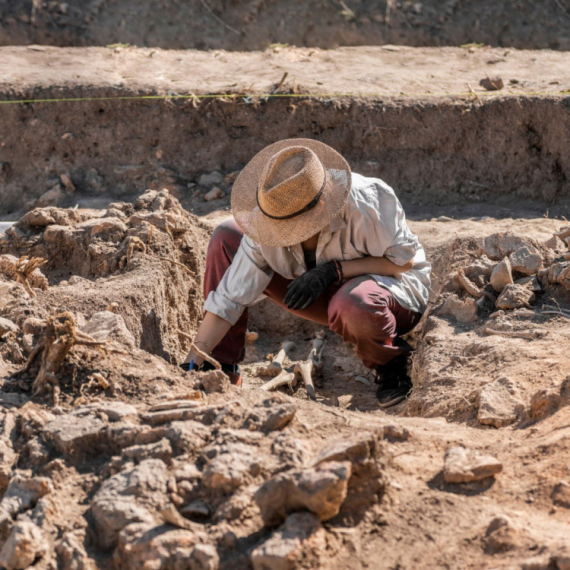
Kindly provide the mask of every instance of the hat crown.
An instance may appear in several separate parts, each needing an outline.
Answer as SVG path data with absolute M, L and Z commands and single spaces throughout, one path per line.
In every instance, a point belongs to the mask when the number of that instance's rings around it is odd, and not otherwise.
M 324 167 L 317 155 L 309 148 L 302 146 L 292 146 L 276 152 L 267 163 L 259 180 L 259 185 L 257 191 L 257 202 L 262 212 L 270 218 L 281 219 L 291 218 L 308 210 L 318 202 L 324 186 L 326 176 Z

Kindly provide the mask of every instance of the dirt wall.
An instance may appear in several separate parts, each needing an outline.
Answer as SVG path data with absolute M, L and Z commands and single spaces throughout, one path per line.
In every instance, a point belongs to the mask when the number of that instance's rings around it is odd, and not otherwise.
M 121 197 L 139 191 L 142 186 L 166 186 L 181 198 L 190 192 L 187 184 L 197 179 L 200 173 L 220 169 L 227 172 L 241 168 L 263 146 L 285 137 L 312 137 L 329 144 L 345 155 L 356 172 L 380 176 L 397 189 L 404 202 L 416 204 L 438 204 L 459 201 L 502 201 L 507 207 L 514 197 L 544 201 L 547 205 L 570 195 L 570 155 L 567 144 L 570 128 L 570 97 L 504 98 L 489 100 L 442 100 L 301 99 L 177 101 L 148 100 L 138 101 L 124 100 L 5 105 L 0 112 L 1 147 L 0 152 L 0 214 L 5 217 L 31 203 L 60 180 L 62 173 L 68 175 L 78 193 Z M 17 95 L 22 96 L 71 98 L 135 94 L 105 90 L 52 90 Z
M 461 45 L 472 42 L 529 49 L 570 49 L 570 0 L 547 0 L 540 2 L 532 0 L 429 0 L 396 2 L 392 0 L 331 0 L 306 2 L 302 0 L 204 0 L 200 2 L 156 1 L 146 0 L 134 3 L 129 0 L 76 0 L 43 2 L 0 0 L 0 45 L 47 44 L 61 46 L 88 46 L 121 43 L 151 47 L 241 50 L 264 49 L 273 43 L 287 43 L 292 45 L 331 48 L 345 45 L 379 45 L 388 43 L 415 46 Z

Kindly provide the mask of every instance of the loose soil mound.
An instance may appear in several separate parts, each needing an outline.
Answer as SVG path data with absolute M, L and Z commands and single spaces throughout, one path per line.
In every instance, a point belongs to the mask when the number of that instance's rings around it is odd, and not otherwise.
M 194 334 L 202 304 L 199 282 L 208 230 L 167 192 L 146 191 L 133 205 L 117 202 L 105 211 L 41 208 L 28 212 L 0 243 L 0 367 L 3 385 L 0 394 L 0 565 L 6 568 L 142 568 L 169 569 L 367 568 L 374 559 L 377 568 L 566 568 L 570 560 L 568 540 L 570 498 L 567 480 L 569 394 L 564 310 L 569 308 L 567 244 L 549 238 L 561 225 L 548 219 L 525 222 L 526 232 L 497 232 L 495 220 L 455 223 L 450 218 L 413 224 L 434 261 L 435 281 L 430 312 L 415 335 L 414 390 L 410 399 L 387 415 L 373 408 L 374 386 L 353 379 L 361 370 L 349 347 L 328 333 L 316 403 L 307 400 L 303 387 L 271 393 L 259 389 L 265 380 L 256 371 L 286 338 L 298 345 L 283 365 L 306 355 L 314 327 L 302 327 L 267 304 L 255 310 L 251 323 L 260 337 L 248 350 L 244 389 L 234 388 L 222 373 L 184 373 L 175 365 L 189 348 L 186 334 Z M 543 286 L 532 299 L 533 280 L 521 286 L 530 308 L 505 310 L 495 318 L 489 274 L 508 256 L 515 280 L 526 272 Z M 559 316 L 543 314 L 545 304 L 558 304 Z M 524 328 L 539 331 L 528 338 L 512 338 Z M 486 336 L 486 327 L 492 327 L 499 335 Z
M 235 2 L 208 0 L 181 3 L 174 0 L 168 0 L 158 3 L 146 0 L 134 4 L 126 0 L 110 2 L 98 0 L 73 0 L 44 3 L 27 0 L 15 3 L 9 0 L 1 0 L 0 7 L 2 30 L 1 45 L 44 44 L 63 46 L 87 46 L 123 43 L 149 47 L 242 50 L 264 49 L 271 44 L 280 43 L 302 46 L 332 48 L 344 45 L 376 45 L 389 43 L 416 46 L 460 45 L 474 42 L 497 46 L 570 50 L 570 5 L 567 0 L 535 1 L 487 0 L 396 2 L 389 0 L 306 2 L 300 1 L 274 2 L 254 0 Z

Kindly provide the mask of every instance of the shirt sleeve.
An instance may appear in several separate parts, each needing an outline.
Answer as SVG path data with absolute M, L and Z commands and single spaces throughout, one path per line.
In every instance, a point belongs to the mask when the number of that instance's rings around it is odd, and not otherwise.
M 404 211 L 398 199 L 391 188 L 377 185 L 378 194 L 376 200 L 369 200 L 365 204 L 361 203 L 359 208 L 362 219 L 361 228 L 362 232 L 361 238 L 365 243 L 365 248 L 370 256 L 385 257 L 397 265 L 402 266 L 414 258 L 420 247 L 418 239 L 409 229 L 407 225 Z
M 234 325 L 240 317 L 246 307 L 254 303 L 262 294 L 269 284 L 273 275 L 273 271 L 269 267 L 260 250 L 259 246 L 248 237 L 244 235 L 234 258 L 215 291 L 210 292 L 204 306 L 205 310 L 215 314 Z

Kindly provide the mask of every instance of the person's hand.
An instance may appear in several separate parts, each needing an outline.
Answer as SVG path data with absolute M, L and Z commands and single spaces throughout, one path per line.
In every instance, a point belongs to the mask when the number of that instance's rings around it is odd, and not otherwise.
M 307 308 L 333 284 L 342 281 L 342 275 L 338 265 L 335 261 L 330 261 L 306 272 L 292 281 L 288 286 L 288 291 L 283 300 L 289 309 L 298 310 L 302 310 Z

